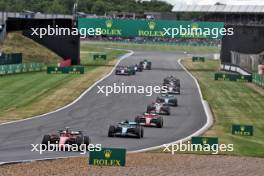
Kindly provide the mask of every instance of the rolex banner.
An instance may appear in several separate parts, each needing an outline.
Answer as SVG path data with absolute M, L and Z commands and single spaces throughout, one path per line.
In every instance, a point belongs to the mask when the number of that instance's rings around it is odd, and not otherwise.
M 84 67 L 82 66 L 78 66 L 62 67 L 52 66 L 48 66 L 47 69 L 47 74 L 84 74 Z
M 194 56 L 193 58 L 192 56 L 192 62 L 205 62 L 205 57 L 198 57 Z
M 224 80 L 231 81 L 246 82 L 252 82 L 252 75 L 243 75 L 228 73 L 215 73 L 214 79 L 217 80 Z
M 164 20 L 141 20 L 109 19 L 87 18 L 78 18 L 78 27 L 81 36 L 84 35 L 83 32 L 90 33 L 88 32 L 94 30 L 99 29 L 100 35 L 105 36 L 128 37 L 159 37 L 182 38 L 222 38 L 221 33 L 225 30 L 224 23 L 220 22 L 198 22 L 186 21 Z M 191 33 L 192 29 L 199 32 Z
M 94 53 L 93 56 L 93 60 L 106 60 L 107 58 L 107 57 L 106 53 Z
M 253 136 L 253 126 L 249 125 L 239 125 L 233 124 L 232 127 L 232 134 L 235 135 L 249 136 Z
M 102 150 L 100 151 L 90 151 L 89 154 L 89 163 L 90 165 L 103 166 L 125 166 L 126 158 L 126 149 L 114 148 L 102 148 Z
M 192 137 L 191 142 L 193 144 L 201 144 L 203 146 L 207 145 L 212 146 L 216 144 L 218 144 L 218 138 L 216 137 Z

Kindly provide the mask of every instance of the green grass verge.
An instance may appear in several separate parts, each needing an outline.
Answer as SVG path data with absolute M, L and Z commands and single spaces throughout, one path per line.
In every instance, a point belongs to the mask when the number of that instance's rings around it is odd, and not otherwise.
M 28 106 L 31 103 L 36 100 L 36 98 L 43 95 L 47 93 L 51 90 L 59 87 L 66 82 L 70 81 L 80 75 L 67 75 L 63 74 L 59 75 L 49 75 L 45 72 L 38 72 L 34 73 L 20 74 L 0 77 L 0 84 L 1 88 L 0 93 L 0 99 L 3 101 L 0 101 L 0 116 L 8 115 L 5 111 L 16 108 L 20 108 L 24 106 Z M 87 68 L 85 72 L 89 71 Z
M 101 47 L 121 48 L 126 49 L 136 49 L 140 50 L 157 51 L 175 51 L 197 53 L 217 53 L 221 50 L 219 48 L 212 46 L 195 46 L 177 45 L 159 44 L 143 44 L 129 43 L 105 42 L 96 42 L 84 41 L 81 43 L 94 44 Z
M 85 66 L 85 75 L 77 75 L 65 74 L 57 75 L 52 74 L 50 75 L 45 72 L 40 72 L 20 74 L 4 76 L 0 77 L 0 100 L 0 121 L 4 122 L 5 121 L 15 120 L 32 116 L 48 112 L 69 103 L 79 96 L 82 92 L 100 77 L 110 71 L 111 67 L 107 68 L 102 67 L 102 68 L 94 66 Z M 108 61 L 114 65 L 114 59 L 121 55 L 126 53 L 125 51 L 121 51 L 105 49 L 101 48 L 100 49 L 95 46 L 90 45 L 88 46 L 82 46 L 82 51 L 97 51 L 106 52 L 110 56 Z M 42 62 L 42 60 L 38 60 L 38 62 Z
M 228 143 L 234 144 L 234 152 L 223 153 L 225 154 L 242 155 L 251 156 L 264 157 L 264 142 L 263 138 L 264 134 L 264 97 L 246 85 L 247 83 L 224 81 L 214 81 L 214 74 L 219 68 L 219 61 L 211 60 L 207 60 L 204 63 L 198 62 L 193 63 L 190 59 L 182 61 L 186 67 L 197 79 L 200 85 L 204 98 L 209 103 L 215 118 L 214 126 L 204 135 L 207 136 L 218 136 L 221 143 L 230 144 Z M 231 128 L 232 124 L 246 124 L 254 126 L 254 136 L 250 137 L 231 135 Z
M 109 49 L 103 49 L 102 51 L 102 47 L 97 46 L 97 43 L 96 45 L 86 44 L 82 44 L 81 47 L 81 51 L 80 56 L 81 64 L 84 65 L 96 65 L 94 66 L 101 65 L 105 65 L 109 64 L 109 62 L 115 59 L 119 56 L 120 56 L 125 53 L 125 51 Z M 93 54 L 96 52 L 102 52 L 106 54 L 107 55 L 107 59 L 105 60 L 100 59 L 96 60 L 93 59 Z
M 37 43 L 30 39 L 24 36 L 19 32 L 10 32 L 12 33 L 8 33 L 3 45 L 1 48 L 1 51 L 7 53 L 22 53 L 23 55 L 23 63 L 42 62 L 40 63 L 51 64 L 58 63 L 61 59 L 61 57 L 60 57 L 50 50 Z

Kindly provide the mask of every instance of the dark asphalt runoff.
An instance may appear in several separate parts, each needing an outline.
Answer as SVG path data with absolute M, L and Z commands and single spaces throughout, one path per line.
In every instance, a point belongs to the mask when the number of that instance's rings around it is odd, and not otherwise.
M 114 124 L 123 120 L 134 120 L 135 116 L 144 112 L 148 104 L 154 101 L 157 95 L 154 94 L 150 97 L 140 94 L 112 94 L 107 97 L 103 94 L 97 94 L 98 90 L 97 85 L 83 96 L 79 101 L 63 110 L 39 118 L 3 125 L 0 126 L 0 163 L 3 162 L 27 160 L 31 160 L 79 155 L 77 152 L 46 152 L 41 155 L 37 152 L 31 152 L 31 144 L 40 144 L 44 134 L 49 134 L 67 126 L 77 130 L 83 130 L 85 134 L 90 136 L 92 144 L 102 144 L 103 147 L 112 147 L 125 148 L 129 151 L 139 150 L 172 142 L 183 138 L 190 135 L 201 128 L 206 122 L 206 116 L 200 99 L 198 90 L 193 79 L 181 68 L 177 62 L 178 59 L 187 55 L 168 52 L 155 52 L 136 51 L 133 55 L 128 58 L 121 61 L 120 65 L 134 64 L 145 58 L 150 59 L 152 63 L 153 70 L 146 70 L 133 76 L 117 76 L 113 74 L 98 84 L 104 86 L 113 85 L 113 83 L 121 84 L 122 82 L 126 85 L 147 86 L 152 86 L 161 85 L 164 77 L 171 75 L 176 76 L 181 79 L 181 95 L 178 95 L 178 107 L 172 108 L 171 116 L 164 116 L 164 128 L 145 128 L 143 139 L 125 138 L 111 138 L 107 137 L 109 125 Z

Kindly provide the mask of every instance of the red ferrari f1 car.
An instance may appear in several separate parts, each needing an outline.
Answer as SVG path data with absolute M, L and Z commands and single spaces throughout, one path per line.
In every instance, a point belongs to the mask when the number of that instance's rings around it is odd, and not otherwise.
M 164 127 L 163 126 L 163 117 L 159 116 L 158 114 L 148 113 L 144 113 L 144 114 L 140 116 L 136 116 L 135 118 L 135 122 L 136 122 L 141 125 L 144 126 L 148 127 L 152 126 L 160 128 Z
M 74 144 L 78 146 L 79 147 L 83 144 L 87 146 L 90 144 L 90 140 L 88 136 L 84 136 L 82 132 L 83 131 L 72 131 L 67 127 L 63 130 L 59 130 L 57 134 L 44 135 L 42 142 L 43 145 L 44 143 L 47 147 L 48 144 L 57 144 L 60 146 L 58 147 L 62 147 L 66 144 L 68 144 L 70 146 Z

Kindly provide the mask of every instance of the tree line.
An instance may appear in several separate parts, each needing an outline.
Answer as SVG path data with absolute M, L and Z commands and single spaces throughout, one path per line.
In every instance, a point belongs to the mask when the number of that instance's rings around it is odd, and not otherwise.
M 155 0 L 148 1 L 140 0 L 78 0 L 78 11 L 83 12 L 89 14 L 93 14 L 102 15 L 107 14 L 111 12 L 133 12 L 137 13 L 150 12 L 170 12 L 173 6 L 163 1 Z M 25 10 L 29 11 L 45 13 L 68 14 L 72 14 L 74 4 L 77 0 L 0 0 L 0 11 L 20 12 Z

